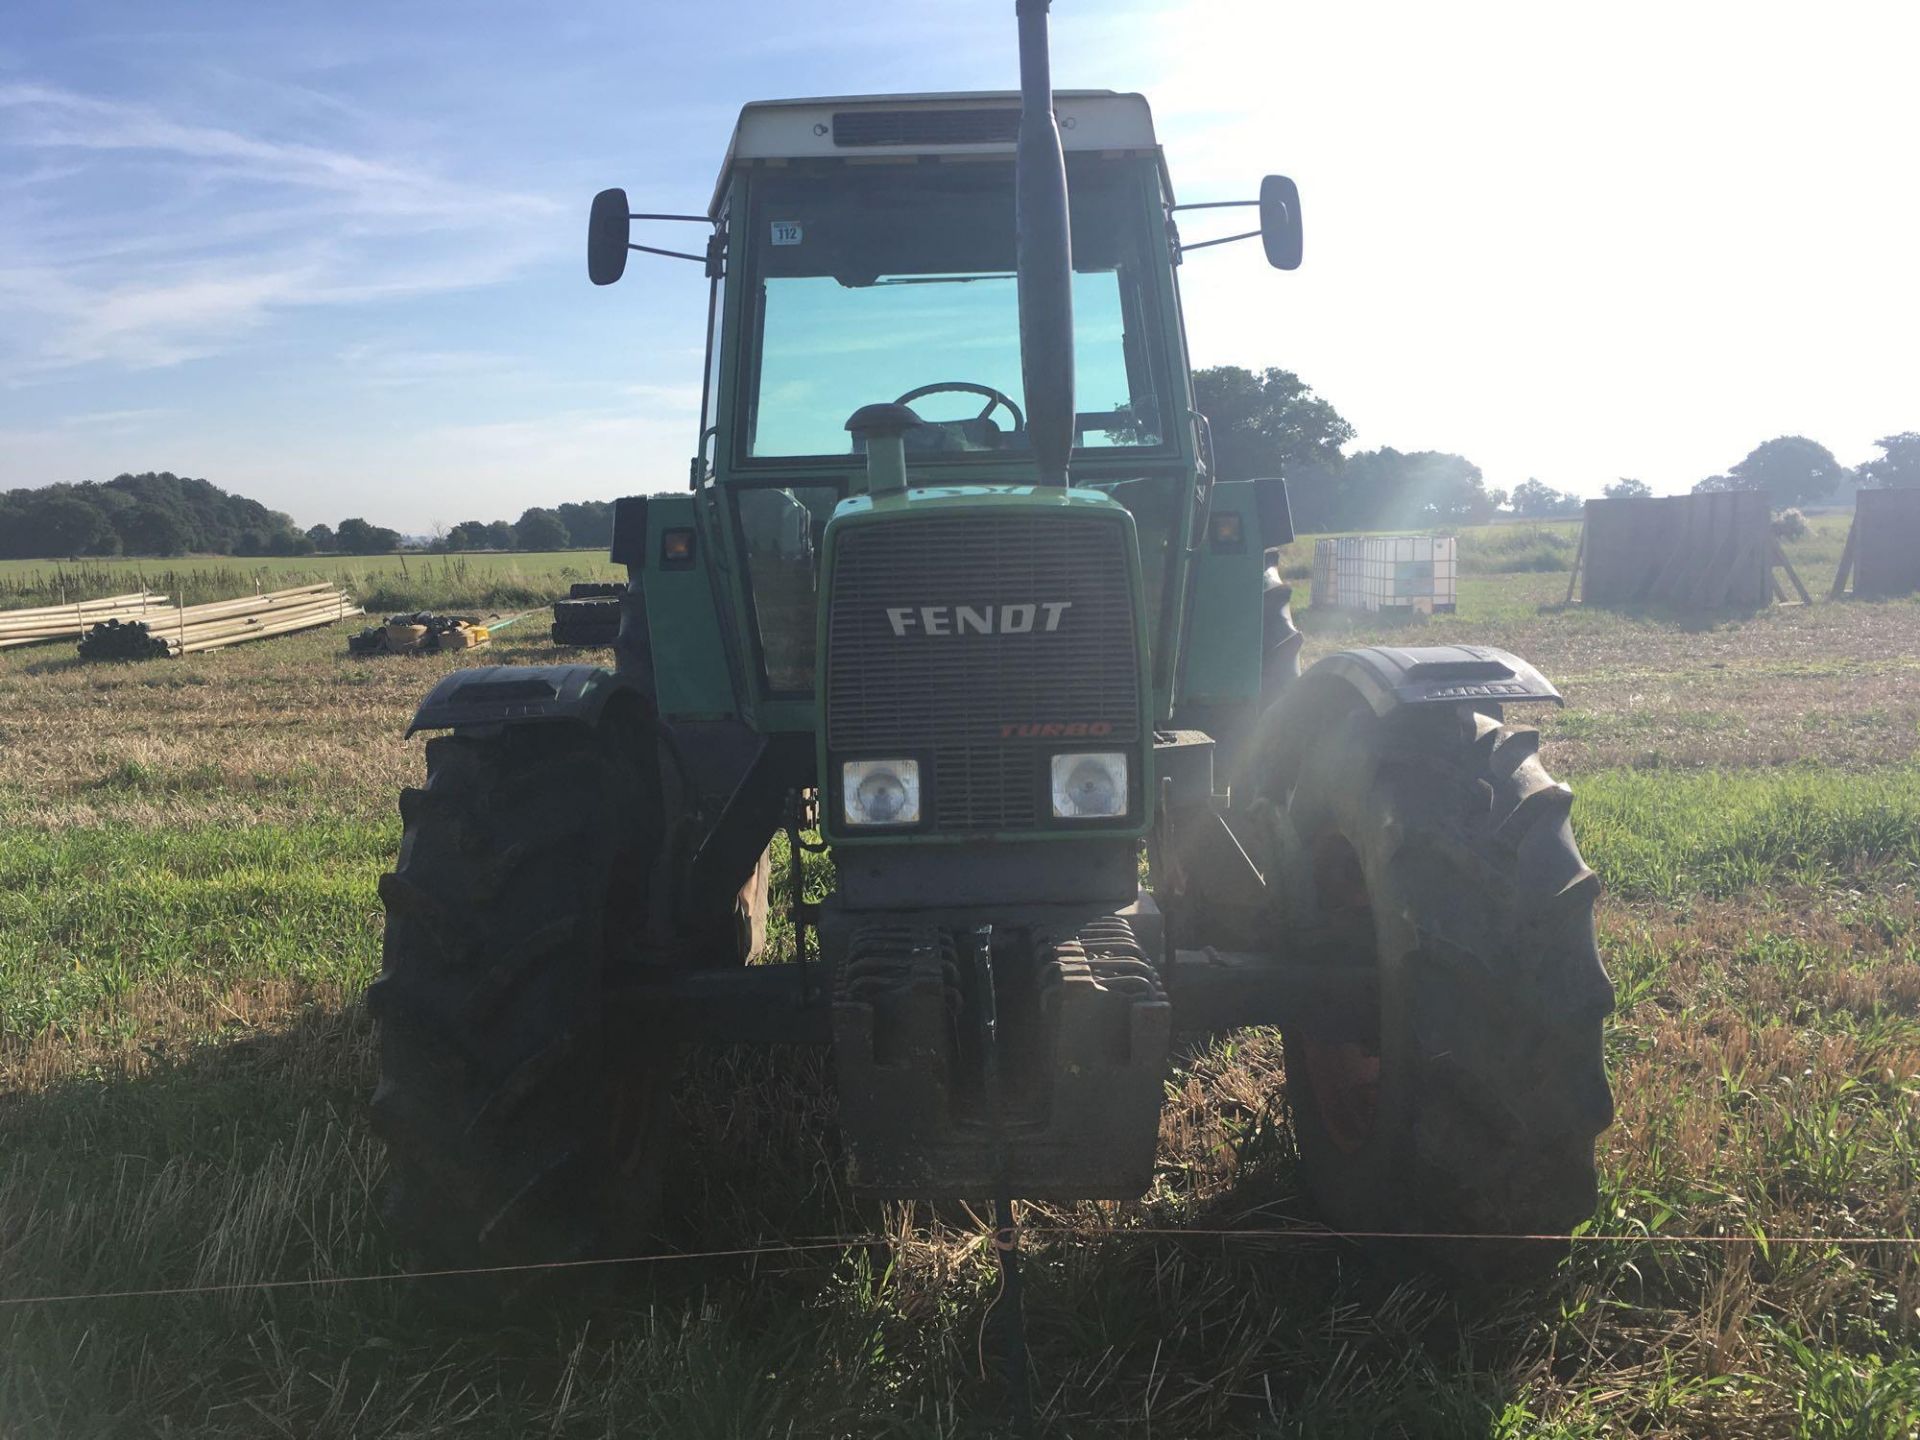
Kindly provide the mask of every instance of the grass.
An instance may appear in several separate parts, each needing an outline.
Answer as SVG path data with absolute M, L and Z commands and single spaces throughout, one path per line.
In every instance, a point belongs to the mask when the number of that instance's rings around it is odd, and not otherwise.
M 302 817 L 293 824 L 206 822 L 191 827 L 115 822 L 15 831 L 0 858 L 0 1040 L 21 1044 L 40 1036 L 86 1033 L 121 1003 L 146 991 L 216 993 L 257 979 L 346 992 L 365 985 L 377 968 L 380 905 L 374 882 L 390 866 L 400 837 L 397 816 L 352 819 Z M 1585 855 L 1619 901 L 1679 903 L 1693 897 L 1725 898 L 1792 885 L 1816 894 L 1852 887 L 1899 895 L 1920 888 L 1920 767 L 1864 773 L 1713 771 L 1676 777 L 1625 770 L 1581 776 L 1576 819 Z
M 1920 884 L 1920 768 L 1909 767 L 1851 774 L 1811 766 L 1771 772 L 1713 770 L 1679 775 L 1646 771 L 1602 772 L 1581 778 L 1577 829 L 1588 861 L 1620 896 L 1675 901 L 1691 895 L 1722 897 L 1789 883 L 1812 889 L 1859 884 L 1910 891 Z
M 327 582 L 343 586 L 371 612 L 463 607 L 498 609 L 543 605 L 564 596 L 572 582 L 624 579 L 602 550 L 484 554 L 272 557 L 197 556 L 171 560 L 109 559 L 62 562 L 0 560 L 0 609 L 60 604 L 145 588 L 188 605 L 307 583 Z
M 0 1035 L 11 1041 L 98 1034 L 102 1023 L 111 1028 L 122 1001 L 137 994 L 212 997 L 257 980 L 342 993 L 364 986 L 377 966 L 380 926 L 374 880 L 389 864 L 399 836 L 397 823 L 313 822 L 291 827 L 210 824 L 187 829 L 113 824 L 15 836 L 0 857 Z M 153 1039 L 128 1031 L 130 1041 Z
M 1598 930 L 1618 999 L 1607 1042 L 1620 1113 L 1604 1140 L 1596 1235 L 1536 1287 L 1459 1295 L 1335 1245 L 1199 1234 L 1282 1228 L 1304 1217 L 1276 1037 L 1253 1031 L 1183 1050 L 1169 1083 L 1159 1179 L 1136 1205 L 1028 1206 L 1028 1324 L 1044 1435 L 1912 1437 L 1920 1418 L 1920 824 L 1918 603 L 1836 605 L 1694 620 L 1560 610 L 1563 577 L 1518 568 L 1467 580 L 1461 614 L 1420 624 L 1309 627 L 1313 656 L 1345 643 L 1473 638 L 1519 649 L 1561 682 L 1573 704 L 1544 716 L 1546 762 L 1574 785 L 1581 843 L 1606 883 Z M 81 665 L 58 647 L 0 654 L 0 1296 L 385 1276 L 405 1268 L 378 1215 L 384 1159 L 363 1121 L 376 1063 L 359 993 L 378 963 L 378 881 L 398 842 L 393 793 L 418 775 L 419 745 L 401 737 L 409 707 L 453 665 L 552 658 L 536 615 L 482 656 L 355 662 L 332 631 L 152 665 Z M 857 1203 L 840 1188 L 826 1067 L 807 1052 L 719 1052 L 698 1057 L 681 1084 L 672 1236 L 695 1253 L 826 1234 L 887 1238 L 817 1251 L 660 1263 L 532 1286 L 469 1277 L 0 1307 L 0 1434 L 958 1436 L 989 1433 L 999 1398 L 975 1354 L 997 1287 L 983 1224 L 961 1208 Z M 1797 1247 L 1790 1235 L 1903 1243 Z
M 1459 536 L 1456 555 L 1461 575 L 1479 575 L 1533 572 L 1565 573 L 1570 570 L 1576 551 L 1580 526 L 1578 521 L 1517 525 L 1488 526 L 1467 530 Z
M 563 595 L 571 582 L 623 578 L 601 550 L 436 555 L 265 557 L 198 556 L 172 560 L 121 558 L 68 561 L 0 560 L 0 609 L 57 604 L 145 587 L 192 604 L 301 583 L 325 581 L 345 586 L 372 611 L 458 606 L 499 608 L 543 604 Z M 1564 574 L 1571 568 L 1579 532 L 1578 520 L 1474 526 L 1458 532 L 1460 576 L 1470 579 L 1518 574 Z M 1838 562 L 1850 515 L 1814 516 L 1807 535 L 1785 547 L 1809 588 L 1820 594 Z M 1308 533 L 1282 552 L 1282 574 L 1297 582 L 1311 579 L 1314 535 Z M 1479 592 L 1481 605 L 1506 591 L 1483 587 Z M 1552 585 L 1530 587 L 1528 597 L 1551 595 Z M 1310 587 L 1301 586 L 1299 603 L 1306 604 Z
M 1428 532 L 1457 536 L 1458 575 L 1463 578 L 1508 576 L 1518 574 L 1569 574 L 1577 552 L 1581 522 L 1576 520 L 1513 522 Z M 1783 550 L 1813 595 L 1824 595 L 1837 565 L 1852 518 L 1851 512 L 1811 516 L 1805 536 L 1783 543 Z M 1311 580 L 1314 543 L 1324 535 L 1303 534 L 1281 552 L 1282 577 L 1297 582 Z M 1535 586 L 1528 593 L 1550 594 L 1552 586 Z M 1311 587 L 1295 587 L 1304 604 Z
M 1489 576 L 1531 572 L 1566 573 L 1571 567 L 1581 526 L 1579 519 L 1504 523 L 1476 527 L 1436 529 L 1425 533 L 1457 536 L 1456 556 L 1461 576 Z M 1334 534 L 1406 532 L 1330 532 L 1301 534 L 1281 554 L 1282 577 L 1294 581 L 1311 580 L 1315 541 Z

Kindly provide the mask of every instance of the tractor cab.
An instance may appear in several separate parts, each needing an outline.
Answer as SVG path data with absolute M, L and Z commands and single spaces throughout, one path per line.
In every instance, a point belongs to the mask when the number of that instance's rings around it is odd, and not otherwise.
M 894 490 L 990 509 L 1035 486 L 1041 463 L 1029 398 L 1034 277 L 1022 312 L 1017 151 L 1022 95 L 1006 92 L 758 101 L 742 109 L 708 209 L 709 341 L 693 487 L 712 503 L 693 507 L 709 541 L 732 552 L 730 640 L 743 665 L 744 705 L 761 730 L 813 728 L 821 626 L 809 623 L 835 511 L 870 518 Z M 1050 373 L 1037 433 L 1064 435 L 1074 488 L 1126 511 L 1141 578 L 1142 664 L 1161 656 L 1150 690 L 1160 719 L 1170 712 L 1185 553 L 1207 473 L 1203 419 L 1194 412 L 1175 275 L 1180 253 L 1173 189 L 1145 98 L 1111 91 L 1063 91 L 1053 97 L 1069 218 L 1062 324 L 1037 363 Z M 631 222 L 683 217 L 631 215 L 624 191 L 598 196 L 590 229 L 590 272 L 602 284 L 618 278 L 632 244 Z M 1297 264 L 1298 199 L 1289 183 L 1271 176 L 1258 202 L 1275 263 Z M 892 404 L 890 434 L 865 425 Z M 1029 708 L 1016 722 L 1050 722 Z M 975 604 L 961 622 L 976 634 Z
M 1017 94 L 761 102 L 743 110 L 715 198 L 713 222 L 726 231 L 739 304 L 729 307 L 725 337 L 737 366 L 715 397 L 716 468 L 732 477 L 835 467 L 857 484 L 864 442 L 845 428 L 853 412 L 878 401 L 909 405 L 920 422 L 904 438 L 921 484 L 1032 479 L 1033 440 L 1023 408 L 1013 143 L 1020 118 Z M 1066 92 L 1058 97 L 1070 197 L 1074 363 L 1087 404 L 1072 417 L 1075 459 L 1099 468 L 1176 460 L 1188 403 L 1172 285 L 1167 216 L 1173 201 L 1144 98 L 1107 92 Z

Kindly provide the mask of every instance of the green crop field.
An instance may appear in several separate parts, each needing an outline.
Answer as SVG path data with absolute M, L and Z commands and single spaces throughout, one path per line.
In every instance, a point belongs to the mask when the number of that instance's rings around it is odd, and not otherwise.
M 501 609 L 543 604 L 565 595 L 570 583 L 624 578 L 601 549 L 546 552 L 481 552 L 441 555 L 393 554 L 366 556 L 322 555 L 298 557 L 187 556 L 164 559 L 113 558 L 66 561 L 0 560 L 0 609 L 68 603 L 100 595 L 130 593 L 143 587 L 189 605 L 307 583 L 330 582 L 346 588 L 372 612 L 434 607 Z
M 799 1251 L 647 1262 L 559 1276 L 410 1278 L 380 1219 L 383 1158 L 364 1121 L 375 1061 L 359 994 L 378 966 L 382 919 L 376 885 L 399 841 L 394 794 L 421 775 L 420 741 L 401 737 L 411 705 L 452 665 L 552 659 L 537 613 L 480 656 L 349 660 L 338 628 L 171 661 L 83 665 L 66 644 L 0 653 L 0 1435 L 958 1436 L 990 1433 L 998 1387 L 981 1375 L 981 1332 L 998 1287 L 986 1224 L 966 1207 L 868 1204 L 840 1188 L 825 1065 L 808 1051 L 700 1056 L 681 1084 L 670 1226 L 680 1253 L 861 1236 Z M 1519 650 L 1564 688 L 1569 707 L 1539 715 L 1546 764 L 1576 791 L 1575 828 L 1606 888 L 1597 923 L 1617 998 L 1608 1044 L 1618 1119 L 1602 1140 L 1602 1199 L 1584 1234 L 1537 1284 L 1462 1293 L 1343 1243 L 1257 1236 L 1305 1224 L 1277 1036 L 1257 1030 L 1182 1051 L 1169 1085 L 1157 1182 L 1138 1204 L 1027 1205 L 1027 1319 L 1040 1433 L 1059 1436 L 1564 1437 L 1632 1435 L 1907 1440 L 1920 1430 L 1920 600 L 1819 604 L 1708 618 L 1590 612 L 1564 605 L 1572 528 L 1505 526 L 1463 536 L 1460 613 L 1408 624 L 1304 613 L 1309 659 L 1345 644 L 1473 639 Z M 348 575 L 368 593 L 445 604 L 538 604 L 612 568 L 581 554 L 360 561 L 179 561 L 145 575 L 169 590 Z M 1789 552 L 1817 599 L 1829 585 L 1845 523 L 1823 518 Z M 44 591 L 54 567 L 0 564 L 0 604 Z M 142 572 L 119 561 L 82 571 L 110 590 Z M 194 1294 L 6 1302 L 185 1286 Z

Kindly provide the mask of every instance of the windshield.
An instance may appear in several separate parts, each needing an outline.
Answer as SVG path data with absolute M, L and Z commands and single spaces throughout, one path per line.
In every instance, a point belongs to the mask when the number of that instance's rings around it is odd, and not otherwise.
M 905 400 L 928 425 L 907 437 L 910 453 L 956 457 L 1028 451 L 1020 362 L 1011 165 L 1001 163 L 923 163 L 805 170 L 758 176 L 752 182 L 745 389 L 744 453 L 754 459 L 848 455 L 856 448 L 844 424 L 853 411 L 874 401 Z M 1136 450 L 1160 446 L 1165 434 L 1163 368 L 1149 336 L 1152 288 L 1149 219 L 1137 166 L 1097 161 L 1070 169 L 1075 277 L 1076 447 Z

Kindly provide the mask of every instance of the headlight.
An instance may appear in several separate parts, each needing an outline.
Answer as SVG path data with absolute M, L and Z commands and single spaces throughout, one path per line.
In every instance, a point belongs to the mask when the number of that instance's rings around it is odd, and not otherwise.
M 844 818 L 849 825 L 903 825 L 917 823 L 920 818 L 920 788 L 918 763 L 910 759 L 849 761 L 843 764 L 842 783 Z
M 1108 818 L 1124 816 L 1129 809 L 1127 760 L 1123 752 L 1056 754 L 1051 765 L 1053 815 L 1059 818 Z

